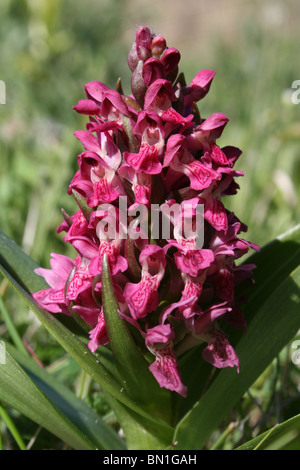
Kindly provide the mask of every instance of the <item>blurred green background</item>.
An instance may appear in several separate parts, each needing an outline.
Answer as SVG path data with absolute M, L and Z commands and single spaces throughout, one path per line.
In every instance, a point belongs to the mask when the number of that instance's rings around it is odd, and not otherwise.
M 300 78 L 300 50 L 299 46 L 300 4 L 298 0 L 184 0 L 154 0 L 150 2 L 134 0 L 0 0 L 0 79 L 6 84 L 6 104 L 0 104 L 0 228 L 20 245 L 42 266 L 48 267 L 50 252 L 68 253 L 71 249 L 63 243 L 63 236 L 56 233 L 56 227 L 62 222 L 61 207 L 71 214 L 77 209 L 73 200 L 65 191 L 77 167 L 76 155 L 83 150 L 72 132 L 84 128 L 86 120 L 73 111 L 72 106 L 85 97 L 83 87 L 88 81 L 99 80 L 114 88 L 117 77 L 122 77 L 124 92 L 129 92 L 130 75 L 127 65 L 127 54 L 135 37 L 137 27 L 145 24 L 167 39 L 168 46 L 178 48 L 182 55 L 180 67 L 189 82 L 200 69 L 211 68 L 217 71 L 210 92 L 198 105 L 203 118 L 216 111 L 226 114 L 230 120 L 219 143 L 239 147 L 244 151 L 236 167 L 246 174 L 239 179 L 240 189 L 238 194 L 225 202 L 249 227 L 247 239 L 261 245 L 300 222 L 300 106 L 292 103 L 292 83 Z M 25 309 L 14 314 L 16 324 L 22 334 L 35 345 L 41 359 L 49 363 L 61 353 L 53 343 L 53 357 L 50 353 L 51 340 L 47 337 L 48 351 L 43 350 L 41 337 L 34 344 L 34 329 Z M 15 310 L 16 299 L 7 295 L 7 305 Z M 6 326 L 2 323 L 0 333 L 6 335 Z M 1 296 L 7 290 L 2 285 Z

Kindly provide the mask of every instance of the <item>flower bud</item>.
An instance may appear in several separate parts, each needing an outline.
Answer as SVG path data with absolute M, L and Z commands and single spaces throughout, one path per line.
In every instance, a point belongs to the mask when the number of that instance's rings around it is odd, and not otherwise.
M 138 58 L 143 61 L 147 60 L 151 55 L 151 49 L 152 37 L 153 37 L 149 28 L 145 27 L 140 27 L 137 32 L 136 35 L 136 47 Z
M 159 58 L 162 54 L 166 47 L 166 39 L 161 36 L 155 36 L 152 41 L 151 46 L 151 51 L 153 56 L 157 58 Z
M 137 66 L 132 75 L 131 84 L 131 89 L 134 96 L 138 103 L 142 106 L 143 106 L 144 101 L 144 97 L 147 90 L 147 88 L 144 82 L 143 75 L 143 62 L 144 61 L 140 60 Z
M 128 64 L 131 71 L 133 72 L 137 66 L 139 59 L 137 53 L 136 42 L 134 42 L 128 55 Z

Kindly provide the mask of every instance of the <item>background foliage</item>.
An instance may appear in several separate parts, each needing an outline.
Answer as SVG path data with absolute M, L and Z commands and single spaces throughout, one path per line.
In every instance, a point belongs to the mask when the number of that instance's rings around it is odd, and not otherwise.
M 73 200 L 65 192 L 77 165 L 76 156 L 82 149 L 73 135 L 74 131 L 84 127 L 85 121 L 71 109 L 84 96 L 83 87 L 87 81 L 100 80 L 112 87 L 121 75 L 125 92 L 129 92 L 129 75 L 126 58 L 138 25 L 146 24 L 166 37 L 169 46 L 177 47 L 182 54 L 181 69 L 189 82 L 201 68 L 213 68 L 217 73 L 209 94 L 199 106 L 203 117 L 218 111 L 227 115 L 230 121 L 223 135 L 221 144 L 239 146 L 244 152 L 237 166 L 246 174 L 240 179 L 240 194 L 226 202 L 249 227 L 248 239 L 262 245 L 300 222 L 300 167 L 300 106 L 291 103 L 292 81 L 300 79 L 298 30 L 300 17 L 300 6 L 298 0 L 228 1 L 165 0 L 148 2 L 123 0 L 2 0 L 0 14 L 0 79 L 6 83 L 6 105 L 0 105 L 0 140 L 1 144 L 0 189 L 0 227 L 42 266 L 48 267 L 51 251 L 69 254 L 70 246 L 66 247 L 56 229 L 62 220 L 60 208 L 72 214 L 75 209 Z M 292 345 L 288 345 L 255 383 L 229 418 L 214 434 L 209 445 L 231 448 L 297 413 L 300 401 L 299 368 L 291 362 Z M 0 293 L 0 335 L 9 342 L 14 337 L 22 338 L 45 368 L 64 384 L 73 390 L 110 423 L 116 426 L 115 418 L 103 397 L 101 389 L 86 377 L 75 363 L 40 325 L 36 319 L 1 278 Z M 6 409 L 23 441 L 34 448 L 64 448 L 64 443 L 11 409 Z M 7 425 L 7 420 L 0 416 L 0 430 L 4 448 L 18 448 L 17 443 Z M 12 327 L 6 312 L 12 312 Z M 227 431 L 226 426 L 230 422 L 235 424 Z

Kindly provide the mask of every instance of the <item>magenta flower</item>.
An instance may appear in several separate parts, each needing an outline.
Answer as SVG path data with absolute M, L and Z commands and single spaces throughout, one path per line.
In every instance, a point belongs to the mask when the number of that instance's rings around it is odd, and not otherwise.
M 237 265 L 235 261 L 252 249 L 260 249 L 239 236 L 248 229 L 237 217 L 224 206 L 222 197 L 237 194 L 239 187 L 235 179 L 244 173 L 234 170 L 234 164 L 241 154 L 239 149 L 231 146 L 221 147 L 217 144 L 229 119 L 219 112 L 202 119 L 196 103 L 205 97 L 211 86 L 215 73 L 211 70 L 200 70 L 188 86 L 179 70 L 180 54 L 177 49 L 167 47 L 165 39 L 152 33 L 147 27 L 140 27 L 128 56 L 128 63 L 132 73 L 130 94 L 125 96 L 119 83 L 114 91 L 99 81 L 92 81 L 85 86 L 86 99 L 81 99 L 74 108 L 79 113 L 90 117 L 85 130 L 75 131 L 75 136 L 82 144 L 83 150 L 78 157 L 78 169 L 70 183 L 68 193 L 74 195 L 80 209 L 72 215 L 63 214 L 65 219 L 57 230 L 65 233 L 64 240 L 72 245 L 77 253 L 75 260 L 56 254 L 52 255 L 50 270 L 40 268 L 35 271 L 46 279 L 50 287 L 33 295 L 37 302 L 52 314 L 61 313 L 79 315 L 89 330 L 89 347 L 92 352 L 110 343 L 103 311 L 101 278 L 103 257 L 106 253 L 121 318 L 135 327 L 154 358 L 148 368 L 160 385 L 185 397 L 189 391 L 183 383 L 178 357 L 192 347 L 203 345 L 201 358 L 217 368 L 236 367 L 239 371 L 239 360 L 222 329 L 222 323 L 247 330 L 241 304 L 243 299 L 237 298 L 236 286 L 247 279 L 252 280 L 253 265 Z M 169 223 L 167 234 L 161 221 Z M 158 208 L 164 209 L 157 219 Z M 148 232 L 153 228 L 157 236 Z M 136 218 L 136 211 L 141 212 L 140 217 Z M 120 201 L 127 205 L 121 207 Z

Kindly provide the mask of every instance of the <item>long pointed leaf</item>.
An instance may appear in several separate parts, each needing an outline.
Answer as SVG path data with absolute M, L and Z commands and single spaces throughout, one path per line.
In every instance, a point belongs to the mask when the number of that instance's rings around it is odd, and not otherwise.
M 261 434 L 253 439 L 238 447 L 236 450 L 278 450 L 289 442 L 289 440 L 293 440 L 300 437 L 300 413 L 292 418 L 289 419 L 284 422 L 279 424 L 273 428 Z
M 4 343 L 0 342 L 0 347 L 2 358 L 5 354 L 5 363 L 0 365 L 1 370 L 0 377 L 0 400 L 10 406 L 14 408 L 35 422 L 48 430 L 75 449 L 82 450 L 95 449 L 95 447 L 85 434 L 72 423 L 44 394 L 34 383 L 8 352 L 4 352 Z
M 117 450 L 126 448 L 125 443 L 113 429 L 108 425 L 90 408 L 83 401 L 76 397 L 71 390 L 55 380 L 55 378 L 44 369 L 39 366 L 36 362 L 22 354 L 10 345 L 6 343 L 6 349 L 10 354 L 19 364 L 34 383 L 63 414 L 83 432 L 94 445 L 99 449 L 112 449 Z
M 20 248 L 15 242 L 8 237 L 0 230 L 0 263 L 3 267 L 25 290 L 32 293 L 33 292 L 47 288 L 48 286 L 44 278 L 34 273 L 34 269 L 39 267 L 37 263 L 22 250 Z
M 251 255 L 245 262 L 257 265 L 254 274 L 255 284 L 254 288 L 251 288 L 247 294 L 249 301 L 246 310 L 255 301 L 259 301 L 261 305 L 281 282 L 285 278 L 300 264 L 300 224 L 292 229 L 281 235 L 265 245 L 262 250 Z M 249 315 L 248 321 L 251 321 L 251 315 Z

